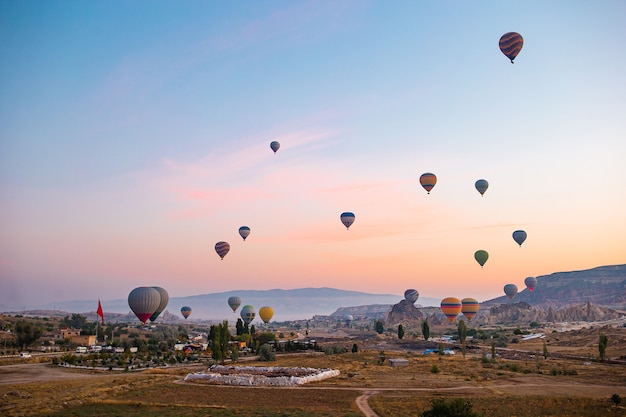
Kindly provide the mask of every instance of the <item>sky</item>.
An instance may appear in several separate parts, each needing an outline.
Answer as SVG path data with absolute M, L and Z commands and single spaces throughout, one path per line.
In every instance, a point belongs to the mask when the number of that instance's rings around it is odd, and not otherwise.
M 503 285 L 514 282 L 522 290 L 524 277 L 626 263 L 626 58 L 624 51 L 626 4 L 622 1 L 511 1 L 489 2 L 417 1 L 141 1 L 0 1 L 0 306 L 26 306 L 77 299 L 123 299 L 137 286 L 162 286 L 173 297 L 246 289 L 325 287 L 395 295 L 415 287 L 423 297 L 473 297 L 481 301 L 503 295 Z M 524 46 L 513 65 L 498 49 L 499 36 L 512 31 L 524 36 Z M 427 171 L 437 174 L 437 183 L 429 195 L 419 184 L 419 176 Z M 213 248 L 217 241 L 229 241 L 231 250 L 222 261 Z M 355 212 L 355 223 L 347 231 L 338 218 L 343 211 Z M 490 253 L 482 269 L 473 258 L 480 248 Z M 511 237 L 520 228 L 529 236 L 520 248 Z M 473 185 L 483 177 L 490 187 L 482 198 Z M 244 224 L 252 230 L 245 243 L 237 232 Z M 276 139 L 282 145 L 275 155 L 268 144 Z

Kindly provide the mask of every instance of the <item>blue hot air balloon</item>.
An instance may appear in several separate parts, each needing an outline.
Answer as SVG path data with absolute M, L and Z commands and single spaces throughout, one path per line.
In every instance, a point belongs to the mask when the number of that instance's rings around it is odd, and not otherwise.
M 354 213 L 350 212 L 345 212 L 340 215 L 341 222 L 345 225 L 348 230 L 350 226 L 351 226 L 355 219 L 355 217 Z
M 527 233 L 523 230 L 517 230 L 513 232 L 512 236 L 516 243 L 521 247 L 522 243 L 526 240 L 527 236 Z
M 244 242 L 250 233 L 250 228 L 247 226 L 241 226 L 239 229 L 239 232 L 240 236 L 243 238 Z
M 280 143 L 277 141 L 273 141 L 270 143 L 270 147 L 275 154 L 278 151 L 280 147 Z
M 475 182 L 475 187 L 477 190 L 481 195 L 481 196 L 484 195 L 484 194 L 488 188 L 489 185 L 487 180 L 481 179 L 480 179 Z

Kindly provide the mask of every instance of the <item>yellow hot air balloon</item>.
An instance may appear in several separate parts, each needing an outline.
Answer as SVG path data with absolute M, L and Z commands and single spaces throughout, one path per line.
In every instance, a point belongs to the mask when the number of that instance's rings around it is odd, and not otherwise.
M 462 309 L 462 305 L 461 301 L 457 298 L 453 297 L 446 297 L 441 302 L 441 310 L 446 316 L 449 322 L 454 322 L 457 316 L 461 313 Z
M 259 309 L 259 316 L 262 320 L 264 323 L 268 323 L 271 319 L 273 316 L 274 312 L 272 308 L 268 306 L 264 306 Z
M 462 308 L 461 312 L 470 322 L 478 311 L 480 306 L 477 300 L 473 298 L 465 298 L 461 300 Z

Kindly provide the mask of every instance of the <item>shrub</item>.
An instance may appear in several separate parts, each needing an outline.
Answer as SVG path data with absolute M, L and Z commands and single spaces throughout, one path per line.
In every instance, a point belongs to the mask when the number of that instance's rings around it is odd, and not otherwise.
M 259 361 L 275 361 L 276 359 L 275 354 L 272 350 L 271 346 L 268 344 L 263 344 L 259 349 L 258 351 Z
M 436 364 L 433 364 L 431 367 L 431 372 L 437 374 L 441 372 L 441 368 Z
M 422 417 L 478 417 L 482 415 L 472 411 L 473 406 L 472 402 L 469 400 L 458 398 L 450 400 L 443 398 L 437 398 L 432 400 L 431 401 L 431 410 L 424 411 L 419 415 Z

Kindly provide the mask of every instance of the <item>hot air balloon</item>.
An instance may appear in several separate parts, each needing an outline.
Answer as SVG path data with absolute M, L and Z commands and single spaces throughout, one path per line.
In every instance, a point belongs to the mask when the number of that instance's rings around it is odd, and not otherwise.
M 154 287 L 137 287 L 130 292 L 128 298 L 128 303 L 130 308 L 141 322 L 143 325 L 149 319 L 159 306 L 161 301 L 161 295 Z
M 436 175 L 431 173 L 425 173 L 420 176 L 420 177 L 419 181 L 422 186 L 427 192 L 429 194 L 433 187 L 436 185 L 437 179 Z
M 262 320 L 264 323 L 268 323 L 271 319 L 273 316 L 274 312 L 272 308 L 268 306 L 264 306 L 259 309 L 259 316 Z
M 233 311 L 234 313 L 237 309 L 241 304 L 241 298 L 237 296 L 232 296 L 228 298 L 228 304 Z
M 280 147 L 280 143 L 277 141 L 273 141 L 270 143 L 270 147 L 273 151 L 275 154 L 278 151 Z
M 215 243 L 215 250 L 222 260 L 230 250 L 230 245 L 226 242 L 222 241 Z
M 446 316 L 449 322 L 454 322 L 457 316 L 461 313 L 462 309 L 462 305 L 461 301 L 457 298 L 451 297 L 446 297 L 441 302 L 441 310 Z
M 349 228 L 354 221 L 355 217 L 354 213 L 350 212 L 345 212 L 340 215 L 341 222 L 346 226 L 346 229 L 350 229 Z
M 180 311 L 181 311 L 182 316 L 186 319 L 190 316 L 192 311 L 191 307 L 185 306 L 183 306 Z
M 525 280 L 525 284 L 530 292 L 532 292 L 537 284 L 537 279 L 534 277 L 527 277 Z
M 520 248 L 522 244 L 526 239 L 527 237 L 527 233 L 525 231 L 521 230 L 515 230 L 512 235 L 515 242 L 519 244 Z
M 413 289 L 408 289 L 404 292 L 404 296 L 406 300 L 412 304 L 414 304 L 417 300 L 419 298 L 419 294 L 417 290 Z
M 480 194 L 483 195 L 485 195 L 484 194 L 488 188 L 489 185 L 487 180 L 481 179 L 480 179 L 475 182 L 475 187 Z
M 503 54 L 509 58 L 512 63 L 521 50 L 523 46 L 524 41 L 522 37 L 519 33 L 513 32 L 510 32 L 503 34 L 499 41 L 499 47 Z
M 245 305 L 242 309 L 240 313 L 240 315 L 245 324 L 250 324 L 254 319 L 256 314 L 255 311 L 254 307 L 251 305 Z
M 239 232 L 240 236 L 243 238 L 244 242 L 250 233 L 250 228 L 247 226 L 241 226 L 239 229 Z
M 344 317 L 344 319 L 347 325 L 350 326 L 351 326 L 352 322 L 353 322 L 354 318 L 351 314 L 346 314 Z
M 504 291 L 508 298 L 512 300 L 516 294 L 517 294 L 518 290 L 517 286 L 514 284 L 506 284 L 504 287 Z
M 166 290 L 160 287 L 152 287 L 155 289 L 159 292 L 161 299 L 160 298 L 160 303 L 156 311 L 151 315 L 150 320 L 152 322 L 154 322 L 158 317 L 165 309 L 166 308 L 169 301 L 169 296 Z
M 473 298 L 465 298 L 461 300 L 462 307 L 461 311 L 464 316 L 470 321 L 471 321 L 479 309 L 479 304 L 477 300 Z
M 488 252 L 484 250 L 479 250 L 475 252 L 474 256 L 475 260 L 479 263 L 482 268 L 488 259 L 490 257 L 489 256 Z

